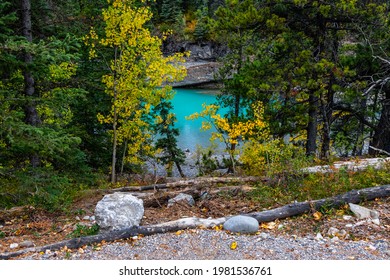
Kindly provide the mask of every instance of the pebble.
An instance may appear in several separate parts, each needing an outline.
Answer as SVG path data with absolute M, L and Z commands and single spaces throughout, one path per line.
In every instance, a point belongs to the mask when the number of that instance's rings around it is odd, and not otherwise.
M 339 229 L 338 229 L 334 227 L 330 227 L 328 230 L 327 234 L 330 236 L 335 236 L 339 233 Z
M 10 245 L 10 249 L 14 249 L 20 246 L 19 245 L 18 243 L 13 243 L 11 244 Z
M 261 232 L 260 235 L 261 238 L 264 239 L 271 237 L 270 236 L 270 235 L 264 232 Z
M 21 242 L 20 245 L 21 248 L 30 248 L 35 246 L 35 244 L 31 241 L 28 240 Z
M 321 233 L 317 233 L 316 238 L 315 236 L 315 240 L 322 240 L 323 238 L 323 237 Z
M 83 217 L 83 220 L 88 220 L 89 221 L 90 220 L 90 216 L 87 215 Z
M 347 221 L 351 220 L 353 217 L 349 215 L 343 215 L 343 219 Z

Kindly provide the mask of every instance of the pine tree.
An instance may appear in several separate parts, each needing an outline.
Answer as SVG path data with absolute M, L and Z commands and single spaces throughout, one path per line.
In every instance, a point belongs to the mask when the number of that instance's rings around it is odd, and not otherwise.
M 168 166 L 167 171 L 168 176 L 172 176 L 172 165 L 175 164 L 179 173 L 181 177 L 185 177 L 181 167 L 185 160 L 185 155 L 183 151 L 177 146 L 177 138 L 179 135 L 179 130 L 175 126 L 176 119 L 175 115 L 171 112 L 173 108 L 172 104 L 166 100 L 162 100 L 158 105 L 153 108 L 153 114 L 155 118 L 155 122 L 153 126 L 153 130 L 155 134 L 159 137 L 156 142 L 155 149 L 160 150 L 160 156 L 158 156 L 159 160 L 164 164 Z

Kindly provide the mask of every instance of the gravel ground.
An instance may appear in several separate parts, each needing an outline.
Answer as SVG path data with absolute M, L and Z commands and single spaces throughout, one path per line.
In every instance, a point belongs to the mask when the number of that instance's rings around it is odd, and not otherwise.
M 336 240 L 338 238 L 317 238 L 313 236 L 302 237 L 290 236 L 278 236 L 263 232 L 256 235 L 233 235 L 225 231 L 207 230 L 196 229 L 183 231 L 176 233 L 159 234 L 146 237 L 130 239 L 125 241 L 85 247 L 78 250 L 67 250 L 66 248 L 61 251 L 52 252 L 48 251 L 42 255 L 37 253 L 23 258 L 28 260 L 45 259 L 100 260 L 126 260 L 130 259 L 151 260 L 252 260 L 360 260 L 390 260 L 390 242 L 386 240 L 362 241 Z M 238 245 L 235 249 L 231 248 L 233 241 Z

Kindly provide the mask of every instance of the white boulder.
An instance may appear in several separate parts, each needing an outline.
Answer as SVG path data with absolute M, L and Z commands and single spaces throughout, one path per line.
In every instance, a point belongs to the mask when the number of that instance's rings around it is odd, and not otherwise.
M 104 196 L 103 199 L 98 202 L 95 209 L 95 216 L 96 222 L 102 230 L 118 230 L 130 227 L 139 225 L 144 214 L 143 201 L 137 198 L 130 194 L 123 193 L 119 193 L 109 194 Z

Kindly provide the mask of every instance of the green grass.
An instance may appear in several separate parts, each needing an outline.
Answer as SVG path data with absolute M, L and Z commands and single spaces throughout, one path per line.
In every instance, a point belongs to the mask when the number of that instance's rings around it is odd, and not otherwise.
M 253 191 L 249 194 L 252 199 L 259 203 L 265 208 L 288 204 L 294 201 L 301 201 L 321 199 L 341 194 L 349 191 L 367 188 L 381 185 L 390 184 L 390 164 L 388 163 L 381 169 L 375 169 L 371 167 L 363 171 L 358 171 L 354 172 L 343 169 L 330 173 L 293 174 L 287 176 L 283 174 L 283 180 L 278 180 L 277 175 L 272 179 L 270 183 L 264 184 L 258 184 Z
M 73 232 L 68 235 L 68 237 L 73 238 L 75 238 L 85 236 L 93 235 L 97 234 L 99 230 L 99 226 L 96 224 L 89 226 L 77 224 L 76 227 L 76 228 Z

